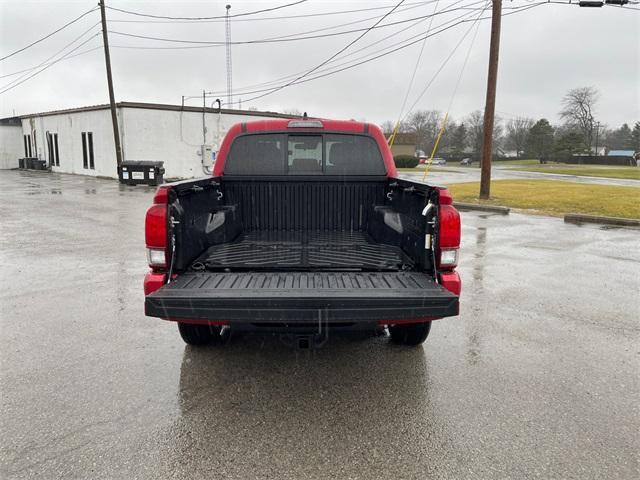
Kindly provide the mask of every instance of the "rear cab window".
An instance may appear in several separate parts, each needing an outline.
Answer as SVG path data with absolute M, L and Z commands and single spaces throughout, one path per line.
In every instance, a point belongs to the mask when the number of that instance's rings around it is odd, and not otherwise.
M 369 176 L 386 175 L 386 170 L 381 152 L 376 142 L 372 137 L 365 135 L 337 133 L 307 134 L 266 133 L 241 135 L 234 139 L 227 157 L 224 170 L 226 175 L 277 176 L 297 176 L 320 175 L 328 176 L 357 175 Z

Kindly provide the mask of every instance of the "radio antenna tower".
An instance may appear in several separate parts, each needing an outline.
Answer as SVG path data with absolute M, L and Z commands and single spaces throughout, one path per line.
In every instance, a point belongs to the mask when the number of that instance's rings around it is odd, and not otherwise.
M 226 6 L 226 16 L 225 20 L 226 38 L 226 60 L 227 82 L 227 105 L 232 105 L 232 69 L 231 46 L 231 21 L 229 12 L 232 5 L 228 4 Z

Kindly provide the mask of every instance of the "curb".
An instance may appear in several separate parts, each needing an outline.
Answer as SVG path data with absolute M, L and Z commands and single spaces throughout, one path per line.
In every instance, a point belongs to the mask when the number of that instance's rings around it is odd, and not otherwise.
M 609 225 L 620 226 L 640 227 L 640 219 L 630 219 L 615 217 L 598 216 L 579 214 L 566 214 L 564 217 L 564 222 L 577 224 L 584 223 L 593 223 Z
M 470 203 L 464 203 L 454 202 L 453 206 L 460 210 L 478 211 L 508 215 L 510 212 L 510 208 L 502 206 L 482 205 Z

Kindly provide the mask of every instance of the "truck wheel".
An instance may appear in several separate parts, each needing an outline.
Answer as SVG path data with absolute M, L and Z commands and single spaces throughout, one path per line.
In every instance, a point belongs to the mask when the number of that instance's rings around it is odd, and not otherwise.
M 178 323 L 178 327 L 180 335 L 184 341 L 186 343 L 190 345 L 206 345 L 219 339 L 221 330 L 221 327 L 215 326 Z
M 412 324 L 390 326 L 389 331 L 391 336 L 391 340 L 395 343 L 405 345 L 412 345 L 412 346 L 421 344 L 425 341 L 429 334 L 431 326 L 431 322 Z

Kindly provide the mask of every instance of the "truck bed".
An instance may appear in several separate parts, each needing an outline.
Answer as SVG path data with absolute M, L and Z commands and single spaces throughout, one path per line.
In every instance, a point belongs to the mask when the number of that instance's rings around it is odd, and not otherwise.
M 365 232 L 301 232 L 279 231 L 256 231 L 243 234 L 233 242 L 213 245 L 193 263 L 196 269 L 231 269 L 235 270 L 250 269 L 280 270 L 284 269 L 311 270 L 322 269 L 345 270 L 371 270 L 376 271 L 385 270 L 396 271 L 413 267 L 413 262 L 398 246 L 374 243 Z
M 145 305 L 146 315 L 175 320 L 201 320 L 239 322 L 258 324 L 264 322 L 316 322 L 320 319 L 327 322 L 354 322 L 410 319 L 424 317 L 441 317 L 458 315 L 458 297 L 437 284 L 426 274 L 415 272 L 322 272 L 188 272 L 146 297 Z

